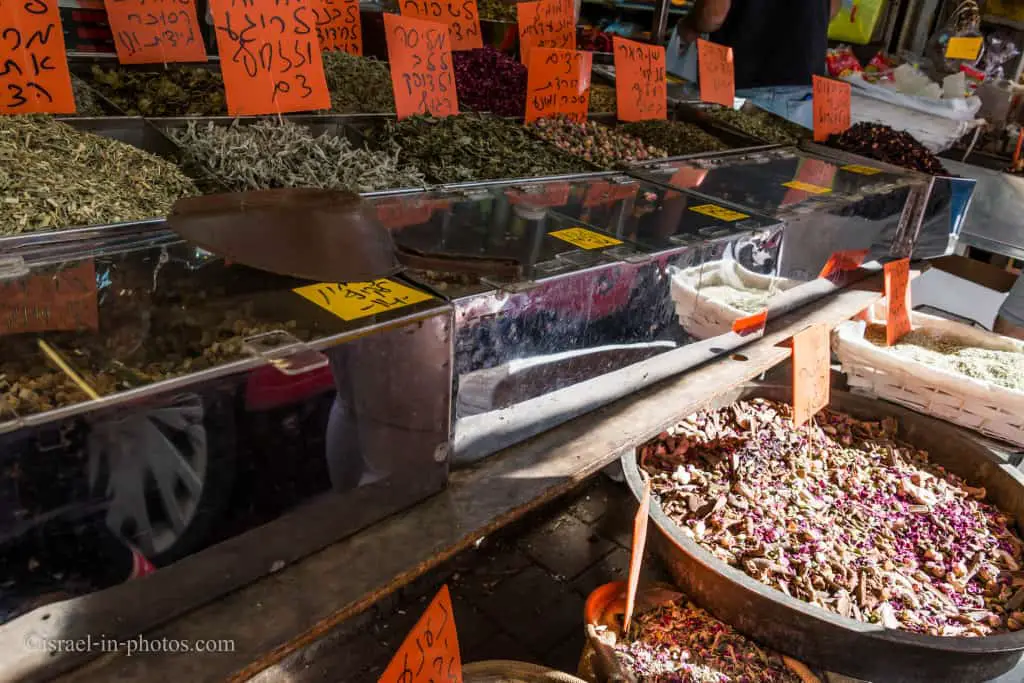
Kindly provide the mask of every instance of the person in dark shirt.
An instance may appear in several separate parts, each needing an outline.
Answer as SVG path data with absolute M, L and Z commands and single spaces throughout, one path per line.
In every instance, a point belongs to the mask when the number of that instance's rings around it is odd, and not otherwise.
M 811 84 L 813 75 L 825 75 L 828 24 L 840 9 L 840 0 L 697 0 L 693 9 L 677 26 L 681 49 L 694 43 L 699 34 L 707 34 L 712 42 L 733 48 L 736 96 L 750 100 L 756 105 L 807 127 L 812 127 Z

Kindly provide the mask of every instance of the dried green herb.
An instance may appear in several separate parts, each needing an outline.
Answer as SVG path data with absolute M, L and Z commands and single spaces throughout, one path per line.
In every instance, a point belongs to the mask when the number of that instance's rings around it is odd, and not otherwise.
M 331 111 L 338 113 L 390 113 L 395 111 L 395 106 L 390 71 L 387 64 L 370 57 L 360 57 L 341 51 L 325 51 L 323 55 L 324 70 L 332 105 Z
M 392 188 L 421 187 L 426 183 L 420 173 L 400 162 L 399 153 L 392 146 L 381 152 L 355 147 L 345 137 L 329 134 L 315 136 L 306 128 L 288 121 L 262 120 L 250 125 L 235 122 L 228 126 L 218 126 L 211 122 L 189 122 L 186 127 L 169 131 L 169 135 L 185 151 L 187 167 L 205 182 L 235 191 L 296 187 L 339 189 L 361 192 Z
M 666 152 L 618 129 L 606 126 L 595 121 L 578 122 L 562 117 L 538 119 L 529 125 L 536 134 L 559 149 L 580 157 L 605 169 L 619 168 L 631 162 L 660 158 L 668 156 Z
M 227 114 L 224 86 L 221 75 L 214 71 L 199 67 L 174 66 L 152 71 L 118 68 L 106 70 L 98 65 L 93 65 L 91 73 L 91 85 L 125 113 L 132 116 L 166 117 L 183 116 L 218 116 Z
M 1014 390 L 1024 391 L 1024 353 L 1013 351 L 996 350 L 973 347 L 952 337 L 937 336 L 925 330 L 914 330 L 901 337 L 897 343 L 887 349 L 891 352 L 921 363 Z M 877 346 L 885 347 L 886 334 L 884 325 L 868 325 L 864 338 Z
M 495 21 L 502 21 L 515 22 L 517 19 L 516 2 L 507 2 L 503 0 L 478 0 L 477 5 L 480 19 Z
M 10 235 L 40 230 L 148 219 L 165 215 L 178 198 L 198 193 L 195 185 L 172 163 L 119 141 L 80 131 L 45 116 L 0 116 L 0 155 L 5 161 L 0 167 L 0 234 Z
M 709 109 L 705 112 L 712 120 L 729 125 L 749 135 L 773 144 L 795 144 L 811 136 L 811 131 L 799 125 L 757 108 L 747 109 L 740 111 L 722 107 Z
M 729 150 L 729 147 L 717 138 L 707 133 L 695 125 L 679 121 L 654 120 L 620 124 L 619 130 L 636 137 L 648 144 L 664 150 L 671 156 L 677 156 Z
M 497 117 L 473 114 L 440 118 L 418 116 L 388 122 L 368 130 L 367 135 L 373 144 L 388 149 L 397 145 L 405 159 L 419 168 L 430 182 L 443 183 L 508 178 L 522 178 L 590 171 L 583 162 L 553 148 L 530 135 L 524 127 Z
M 617 99 L 615 87 L 599 84 L 592 84 L 589 96 L 589 111 L 593 113 L 615 113 L 617 110 Z
M 76 107 L 76 115 L 84 117 L 102 117 L 107 114 L 99 102 L 95 92 L 91 89 L 89 85 L 73 74 L 71 80 Z

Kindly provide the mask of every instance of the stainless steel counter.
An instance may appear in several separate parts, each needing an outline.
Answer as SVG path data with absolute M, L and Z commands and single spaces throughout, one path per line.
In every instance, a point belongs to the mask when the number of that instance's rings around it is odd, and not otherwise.
M 973 246 L 988 251 L 1015 258 L 1024 259 L 1024 178 L 1008 174 L 1001 171 L 955 161 L 942 159 L 949 171 L 978 180 L 969 209 L 957 236 L 959 245 Z

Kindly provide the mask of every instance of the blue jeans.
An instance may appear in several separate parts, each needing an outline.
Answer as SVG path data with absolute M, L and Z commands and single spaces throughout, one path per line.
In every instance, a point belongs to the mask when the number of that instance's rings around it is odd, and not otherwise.
M 807 128 L 813 128 L 812 89 L 808 86 L 779 86 L 775 87 L 762 87 L 737 90 L 736 97 L 747 99 L 759 107 Z

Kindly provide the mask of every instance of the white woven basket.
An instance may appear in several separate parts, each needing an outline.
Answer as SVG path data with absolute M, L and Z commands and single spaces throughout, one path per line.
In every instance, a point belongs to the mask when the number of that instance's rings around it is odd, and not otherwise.
M 753 314 L 733 307 L 723 302 L 714 300 L 701 293 L 702 288 L 717 286 L 729 286 L 748 289 L 759 289 L 771 294 L 784 291 L 800 283 L 791 280 L 759 274 L 745 268 L 732 260 L 719 260 L 675 271 L 672 277 L 671 293 L 681 325 L 687 333 L 699 340 L 713 338 L 731 331 L 733 322 Z
M 838 326 L 833 334 L 832 346 L 853 391 L 887 400 L 973 430 L 997 439 L 1024 446 L 1024 392 L 1006 388 L 899 356 L 864 339 L 866 323 L 862 321 L 847 321 Z M 979 348 L 1024 352 L 1024 343 L 986 331 L 942 318 L 913 312 L 911 318 L 912 328 L 943 337 L 951 337 Z

